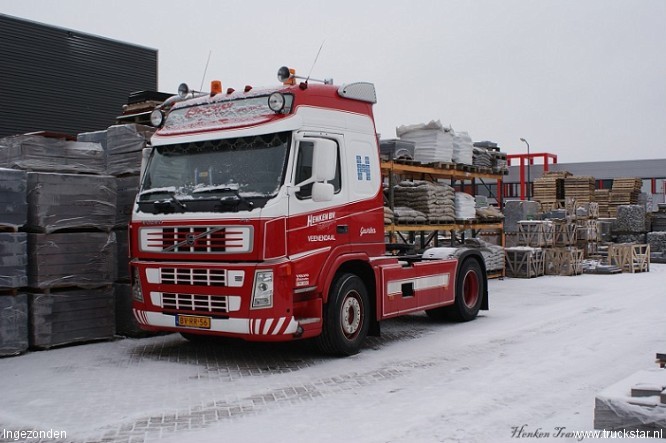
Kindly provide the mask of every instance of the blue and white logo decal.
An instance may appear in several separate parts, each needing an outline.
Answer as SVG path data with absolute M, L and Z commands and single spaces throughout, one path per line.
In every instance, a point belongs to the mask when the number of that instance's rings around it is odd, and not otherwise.
M 357 173 L 357 178 L 359 181 L 363 180 L 363 176 L 365 175 L 365 180 L 370 181 L 371 179 L 370 161 L 369 156 L 365 156 L 363 163 L 360 155 L 356 155 Z

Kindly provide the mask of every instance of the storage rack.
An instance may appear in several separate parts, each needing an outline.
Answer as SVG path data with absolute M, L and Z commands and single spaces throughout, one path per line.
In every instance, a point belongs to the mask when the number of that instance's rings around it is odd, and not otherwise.
M 495 172 L 488 168 L 479 168 L 474 166 L 460 165 L 448 163 L 435 163 L 426 165 L 411 161 L 393 160 L 380 162 L 383 177 L 388 177 L 389 191 L 389 204 L 393 208 L 393 196 L 394 178 L 397 174 L 403 179 L 433 180 L 440 179 L 450 179 L 452 187 L 458 181 L 485 179 L 497 180 L 499 190 L 504 174 Z M 455 244 L 456 234 L 460 232 L 463 240 L 466 231 L 470 231 L 474 238 L 482 231 L 494 231 L 498 233 L 501 242 L 500 246 L 504 246 L 503 221 L 487 222 L 474 220 L 458 220 L 452 223 L 444 224 L 391 224 L 385 225 L 385 231 L 389 238 L 390 243 L 395 243 L 397 237 L 407 233 L 410 237 L 410 242 L 415 242 L 416 233 L 420 233 L 420 249 L 423 250 L 430 242 L 435 246 L 439 246 L 439 232 L 448 232 L 451 236 L 451 246 Z M 498 278 L 504 276 L 504 269 L 499 273 L 490 274 L 488 278 Z

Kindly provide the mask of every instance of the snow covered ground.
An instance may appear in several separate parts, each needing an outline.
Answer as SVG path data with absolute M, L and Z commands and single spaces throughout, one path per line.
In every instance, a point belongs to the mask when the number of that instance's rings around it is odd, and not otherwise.
M 577 441 L 563 433 L 592 430 L 595 394 L 640 370 L 654 368 L 655 352 L 666 352 L 666 265 L 652 265 L 650 273 L 494 280 L 489 283 L 491 309 L 476 320 L 466 324 L 435 324 L 421 314 L 383 323 L 384 338 L 368 340 L 368 345 L 358 356 L 342 359 L 323 357 L 301 343 L 274 345 L 229 342 L 193 345 L 174 335 L 91 344 L 32 353 L 0 360 L 0 442 L 3 430 L 53 429 L 67 432 L 66 441 L 90 441 L 231 442 L 462 442 Z M 550 433 L 550 438 L 528 438 L 526 432 Z

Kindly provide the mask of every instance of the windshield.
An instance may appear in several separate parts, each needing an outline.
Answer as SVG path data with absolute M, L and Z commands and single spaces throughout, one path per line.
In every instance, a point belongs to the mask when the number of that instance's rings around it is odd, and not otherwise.
M 145 212 L 233 211 L 248 210 L 264 206 L 266 202 L 277 194 L 283 182 L 290 139 L 289 132 L 257 136 L 159 146 L 154 148 L 144 178 L 139 198 L 139 209 Z

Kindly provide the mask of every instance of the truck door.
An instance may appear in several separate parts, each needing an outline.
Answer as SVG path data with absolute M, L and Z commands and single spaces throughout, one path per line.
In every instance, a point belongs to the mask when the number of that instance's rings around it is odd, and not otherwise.
M 330 252 L 337 247 L 349 243 L 348 215 L 345 211 L 345 204 L 348 200 L 347 192 L 344 185 L 340 162 L 341 150 L 344 140 L 341 135 L 321 134 L 312 135 L 300 133 L 295 136 L 295 148 L 292 160 L 293 165 L 290 184 L 287 230 L 288 253 L 291 257 L 312 253 L 313 264 L 321 264 Z M 332 185 L 332 194 L 322 200 L 316 189 L 317 183 L 312 180 L 318 150 L 327 149 L 326 155 L 329 161 L 335 163 L 333 178 L 323 182 Z M 322 144 L 317 141 L 324 140 L 327 142 Z

